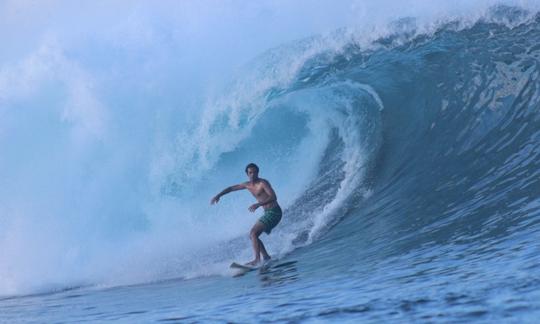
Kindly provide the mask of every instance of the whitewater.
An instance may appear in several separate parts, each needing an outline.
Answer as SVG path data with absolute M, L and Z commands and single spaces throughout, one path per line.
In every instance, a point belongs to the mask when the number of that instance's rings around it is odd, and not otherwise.
M 353 1 L 336 2 L 324 1 L 197 1 L 174 2 L 120 1 L 77 4 L 64 1 L 0 1 L 0 180 L 0 322 L 382 322 L 537 322 L 540 310 L 540 1 Z M 235 278 L 228 264 L 253 259 L 248 232 L 260 214 L 247 212 L 254 199 L 248 192 L 232 192 L 212 207 L 209 200 L 226 186 L 246 181 L 244 167 L 252 161 L 260 166 L 260 176 L 271 181 L 284 212 L 283 221 L 263 240 L 274 260 L 268 267 Z

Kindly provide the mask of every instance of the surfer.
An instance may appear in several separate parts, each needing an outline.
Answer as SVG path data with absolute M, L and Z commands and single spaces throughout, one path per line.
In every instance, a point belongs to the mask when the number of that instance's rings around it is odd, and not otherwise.
M 248 209 L 250 212 L 254 212 L 260 207 L 264 208 L 264 213 L 254 225 L 250 232 L 250 238 L 252 242 L 255 258 L 253 261 L 246 263 L 249 265 L 254 266 L 260 263 L 262 255 L 264 261 L 271 259 L 270 255 L 267 252 L 263 243 L 259 238 L 263 231 L 269 235 L 271 231 L 280 221 L 282 216 L 282 211 L 277 201 L 276 195 L 269 182 L 264 179 L 258 177 L 259 169 L 256 164 L 251 163 L 246 166 L 245 171 L 250 181 L 228 187 L 211 199 L 211 204 L 217 204 L 222 196 L 231 192 L 245 189 L 249 190 L 258 202 L 251 205 Z

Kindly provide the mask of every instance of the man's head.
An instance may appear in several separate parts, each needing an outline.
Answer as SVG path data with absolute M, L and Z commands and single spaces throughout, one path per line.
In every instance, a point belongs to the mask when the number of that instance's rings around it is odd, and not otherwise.
M 259 168 L 256 164 L 252 163 L 251 163 L 246 166 L 245 171 L 250 180 L 253 180 L 258 178 Z

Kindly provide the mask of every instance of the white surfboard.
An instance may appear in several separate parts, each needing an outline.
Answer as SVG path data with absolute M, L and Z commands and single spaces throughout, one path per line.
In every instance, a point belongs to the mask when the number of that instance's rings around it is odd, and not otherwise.
M 230 268 L 233 268 L 247 270 L 255 270 L 257 268 L 256 266 L 244 265 L 236 262 L 232 262 L 230 266 Z
M 263 271 L 268 269 L 272 265 L 274 260 L 268 260 L 260 263 L 255 266 L 248 265 L 246 264 L 242 264 L 235 262 L 231 263 L 230 268 L 236 271 L 234 277 L 240 276 L 252 271 L 256 270 L 260 270 Z
M 234 263 L 231 263 L 230 268 L 235 270 L 235 274 L 232 276 L 236 277 L 241 276 L 251 271 L 256 270 L 260 268 L 260 266 L 256 266 L 244 265 L 236 262 L 232 262 Z

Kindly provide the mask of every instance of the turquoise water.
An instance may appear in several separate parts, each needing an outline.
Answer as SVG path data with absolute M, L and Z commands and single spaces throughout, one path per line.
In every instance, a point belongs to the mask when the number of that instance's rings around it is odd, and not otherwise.
M 491 7 L 481 20 L 450 20 L 425 31 L 415 18 L 394 20 L 385 34 L 368 41 L 339 28 L 328 35 L 285 43 L 254 58 L 216 99 L 205 102 L 203 111 L 189 112 L 172 108 L 173 98 L 153 99 L 154 85 L 132 82 L 117 69 L 125 83 L 113 88 L 116 74 L 104 72 L 111 63 L 71 52 L 47 49 L 27 61 L 28 66 L 42 66 L 45 74 L 0 73 L 4 91 L 3 130 L 0 173 L 12 187 L 0 189 L 3 217 L 0 221 L 0 321 L 5 322 L 347 322 L 536 322 L 540 315 L 540 45 L 540 16 L 517 7 Z M 208 206 L 209 199 L 225 186 L 244 180 L 243 167 L 252 160 L 261 166 L 261 176 L 271 181 L 284 211 L 283 219 L 270 236 L 261 236 L 274 259 L 269 266 L 237 278 L 227 266 L 233 261 L 247 261 L 251 256 L 248 230 L 258 216 L 246 211 L 253 198 L 242 192 L 226 195 L 217 206 Z M 47 70 L 66 73 L 68 79 L 47 79 Z M 21 86 L 7 87 L 5 81 L 34 84 L 32 92 Z M 138 82 L 146 72 L 142 69 L 133 76 Z M 170 86 L 171 78 L 153 81 Z M 42 136 L 29 136 L 29 128 Z M 154 64 L 144 67 L 155 73 Z

